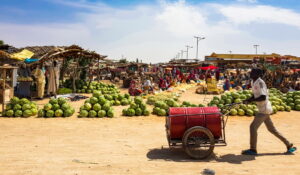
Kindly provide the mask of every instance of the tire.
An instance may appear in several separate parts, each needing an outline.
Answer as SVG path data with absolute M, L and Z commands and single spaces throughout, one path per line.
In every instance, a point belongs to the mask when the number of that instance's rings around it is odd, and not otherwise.
M 211 155 L 214 149 L 215 141 L 214 142 L 214 137 L 210 130 L 204 127 L 198 126 L 196 126 L 189 129 L 185 132 L 183 137 L 182 140 L 184 150 L 191 158 L 196 159 L 204 159 Z

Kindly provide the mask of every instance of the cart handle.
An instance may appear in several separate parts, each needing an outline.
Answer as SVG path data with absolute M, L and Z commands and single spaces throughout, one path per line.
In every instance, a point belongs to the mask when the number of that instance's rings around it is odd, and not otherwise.
M 241 104 L 244 104 L 242 102 L 238 103 L 227 104 L 224 106 L 229 106 L 229 108 L 228 112 L 222 115 L 223 117 L 226 116 L 225 122 L 224 125 L 224 129 L 226 126 L 227 122 L 230 111 L 231 108 L 232 110 L 232 108 Z

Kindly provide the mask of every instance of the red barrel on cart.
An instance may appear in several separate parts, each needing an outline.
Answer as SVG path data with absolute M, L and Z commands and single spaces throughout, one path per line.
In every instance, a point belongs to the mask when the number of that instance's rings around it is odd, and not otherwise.
M 168 137 L 171 139 L 180 139 L 184 136 L 185 131 L 192 127 L 197 126 L 202 126 L 210 130 L 215 138 L 217 139 L 221 137 L 222 136 L 221 121 L 221 115 L 219 109 L 216 107 L 173 107 L 169 109 L 169 115 L 166 120 L 167 129 Z

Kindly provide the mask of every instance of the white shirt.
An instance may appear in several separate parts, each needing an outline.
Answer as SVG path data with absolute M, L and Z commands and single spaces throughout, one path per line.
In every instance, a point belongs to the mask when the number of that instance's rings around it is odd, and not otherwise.
M 272 108 L 271 104 L 269 100 L 268 90 L 266 85 L 264 81 L 260 78 L 258 78 L 254 83 L 252 80 L 251 84 L 252 88 L 253 95 L 254 93 L 254 98 L 257 98 L 261 96 L 261 95 L 265 95 L 266 96 L 266 100 L 257 102 L 258 112 L 264 114 L 272 114 L 273 111 Z
M 152 86 L 151 81 L 150 80 L 146 80 L 144 84 L 144 86 Z

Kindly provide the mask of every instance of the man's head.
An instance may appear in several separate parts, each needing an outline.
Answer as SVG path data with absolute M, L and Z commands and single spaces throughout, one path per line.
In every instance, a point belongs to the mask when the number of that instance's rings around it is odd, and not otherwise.
M 251 70 L 250 74 L 250 78 L 255 80 L 262 76 L 262 72 L 263 73 L 261 69 L 255 68 Z

